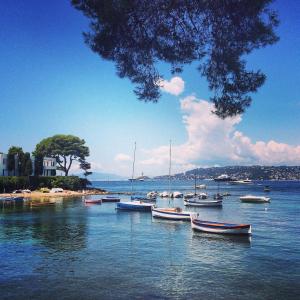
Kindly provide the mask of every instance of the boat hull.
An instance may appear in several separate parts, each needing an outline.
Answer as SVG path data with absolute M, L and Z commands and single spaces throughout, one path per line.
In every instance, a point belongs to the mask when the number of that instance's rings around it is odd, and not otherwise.
M 259 198 L 260 197 L 255 198 L 254 196 L 254 198 L 240 197 L 240 201 L 242 202 L 251 203 L 269 203 L 271 199 L 267 197 L 263 197 Z
M 169 209 L 164 209 L 152 208 L 152 216 L 155 218 L 165 219 L 177 221 L 188 221 L 191 219 L 190 214 L 189 212 L 180 212 L 172 211 Z
M 249 224 L 233 224 L 223 223 L 204 221 L 192 218 L 191 222 L 191 226 L 193 230 L 202 232 L 218 234 L 237 235 L 250 235 L 251 233 L 251 225 Z
M 117 209 L 122 210 L 139 211 L 151 211 L 151 209 L 153 206 L 153 204 L 145 203 L 143 203 L 139 201 L 133 201 L 131 202 L 118 202 L 116 208 Z
M 222 200 L 200 200 L 194 201 L 188 200 L 184 200 L 184 205 L 187 206 L 204 207 L 221 207 L 222 205 Z
M 116 197 L 105 197 L 101 199 L 102 201 L 102 203 L 115 202 L 120 202 L 120 198 Z
M 87 199 L 83 202 L 85 202 L 85 204 L 101 204 L 102 202 L 102 200 L 100 199 Z

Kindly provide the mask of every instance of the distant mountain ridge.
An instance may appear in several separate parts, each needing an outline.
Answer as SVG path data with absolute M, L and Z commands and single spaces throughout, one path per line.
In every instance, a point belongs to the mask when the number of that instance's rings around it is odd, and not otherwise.
M 126 180 L 127 178 L 116 174 L 108 173 L 97 172 L 93 172 L 92 174 L 88 176 L 88 179 L 91 181 L 101 181 L 118 180 Z M 83 173 L 79 173 L 81 174 L 76 174 L 77 176 L 84 177 Z
M 195 173 L 199 179 L 212 179 L 224 174 L 239 180 L 248 178 L 252 180 L 300 180 L 300 166 L 263 166 L 255 165 L 253 166 L 229 166 L 221 167 L 199 168 L 187 171 L 184 173 L 179 173 L 172 176 L 172 178 L 182 180 L 187 179 L 191 179 L 194 177 Z M 156 176 L 155 179 L 166 179 L 169 175 L 164 175 L 162 176 Z

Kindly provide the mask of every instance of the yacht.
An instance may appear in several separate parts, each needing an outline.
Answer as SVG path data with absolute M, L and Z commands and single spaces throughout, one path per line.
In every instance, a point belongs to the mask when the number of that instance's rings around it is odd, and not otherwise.
M 231 177 L 226 174 L 223 174 L 219 176 L 215 178 L 214 177 L 214 181 L 230 181 L 233 179 Z

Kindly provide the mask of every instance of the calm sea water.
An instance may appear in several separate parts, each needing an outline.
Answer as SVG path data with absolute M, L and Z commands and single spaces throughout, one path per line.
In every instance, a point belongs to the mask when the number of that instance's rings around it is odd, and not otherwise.
M 236 186 L 221 184 L 220 191 L 228 191 L 233 195 L 225 198 L 222 209 L 210 208 L 198 208 L 201 218 L 208 220 L 251 223 L 253 228 L 252 238 L 237 238 L 191 232 L 190 223 L 153 220 L 150 213 L 116 211 L 113 203 L 85 207 L 80 197 L 66 200 L 58 199 L 55 207 L 4 209 L 0 210 L 0 299 L 189 299 L 300 299 L 300 182 L 261 182 L 250 185 Z M 238 197 L 247 193 L 262 194 L 264 184 L 269 184 L 272 190 L 269 194 L 272 199 L 271 204 L 251 204 L 241 203 Z M 141 193 L 153 190 L 168 190 L 168 182 L 150 182 L 137 182 L 134 186 L 135 191 Z M 101 187 L 115 192 L 131 190 L 130 182 L 94 182 L 94 186 Z M 193 181 L 172 182 L 172 189 L 187 192 L 193 190 Z M 217 183 L 206 181 L 208 187 L 207 192 L 211 194 L 217 191 Z M 157 201 L 158 206 L 168 206 L 170 201 L 161 199 Z M 184 200 L 174 200 L 170 205 L 182 206 Z

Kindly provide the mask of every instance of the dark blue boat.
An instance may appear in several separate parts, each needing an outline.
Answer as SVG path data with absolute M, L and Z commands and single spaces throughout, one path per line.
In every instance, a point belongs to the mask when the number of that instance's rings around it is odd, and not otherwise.
M 2 202 L 4 204 L 9 204 L 13 205 L 11 204 L 18 205 L 23 204 L 24 201 L 24 197 L 18 196 L 20 197 L 4 197 L 0 198 L 0 202 Z
M 108 196 L 101 198 L 101 199 L 103 203 L 106 202 L 120 202 L 120 198 L 115 196 Z
M 116 208 L 122 210 L 140 211 L 149 211 L 150 213 L 152 206 L 153 208 L 153 204 L 147 203 L 140 201 L 130 201 L 126 202 L 121 202 L 117 203 L 117 204 Z

